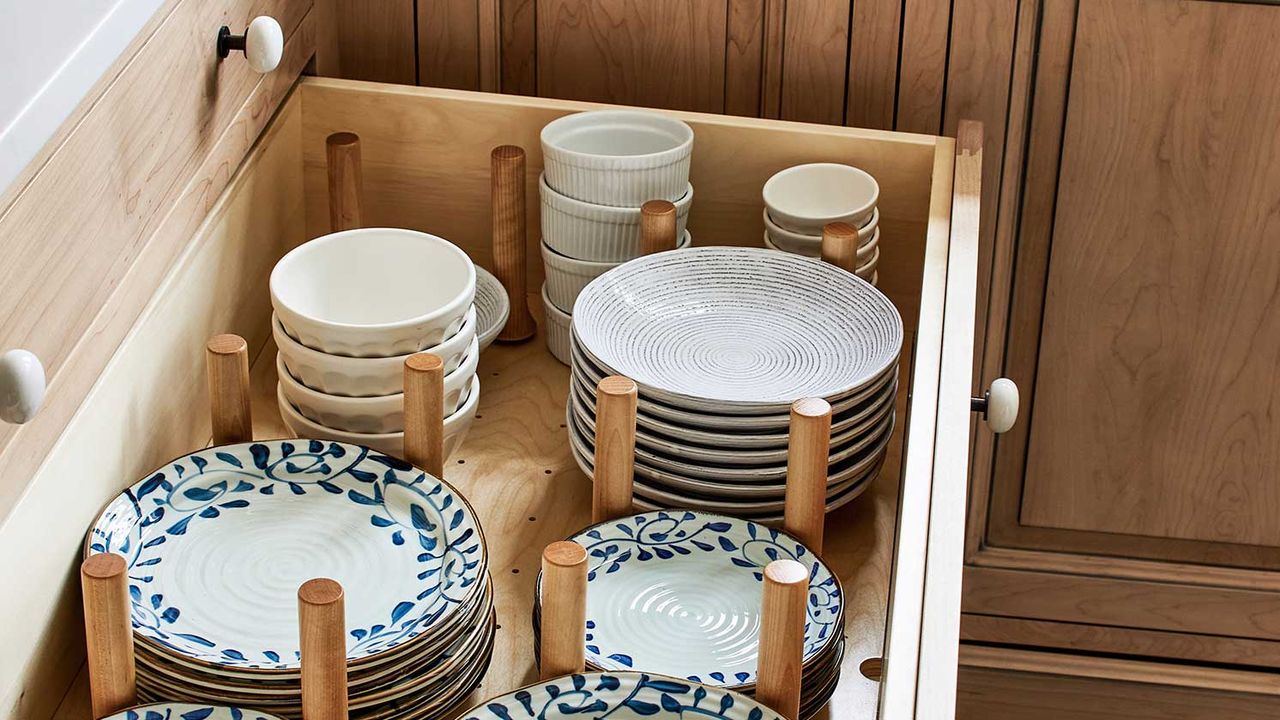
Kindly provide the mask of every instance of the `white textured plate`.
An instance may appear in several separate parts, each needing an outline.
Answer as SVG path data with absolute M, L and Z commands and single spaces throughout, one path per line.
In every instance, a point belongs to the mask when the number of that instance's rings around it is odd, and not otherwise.
M 112 501 L 91 528 L 85 553 L 115 552 L 124 556 L 129 566 L 131 610 L 135 636 L 164 652 L 212 666 L 282 671 L 298 668 L 296 593 L 300 584 L 313 577 L 333 577 L 346 588 L 348 662 L 358 664 L 428 636 L 481 586 L 486 567 L 483 537 L 466 500 L 446 484 L 399 460 L 358 446 L 315 440 L 259 442 L 213 447 L 178 458 L 138 482 Z
M 859 390 L 896 364 L 903 343 L 902 320 L 891 302 L 870 284 L 838 268 L 795 256 L 757 248 L 703 247 L 655 254 L 628 262 L 594 280 L 579 296 L 573 317 L 574 334 L 585 354 L 602 370 L 635 379 L 644 395 L 664 403 L 701 412 L 752 414 L 785 412 L 794 399 L 817 396 L 834 403 Z
M 477 264 L 476 268 L 476 291 L 474 302 L 477 314 L 479 344 L 481 352 L 492 343 L 504 328 L 510 314 L 510 303 L 508 295 L 498 278 Z

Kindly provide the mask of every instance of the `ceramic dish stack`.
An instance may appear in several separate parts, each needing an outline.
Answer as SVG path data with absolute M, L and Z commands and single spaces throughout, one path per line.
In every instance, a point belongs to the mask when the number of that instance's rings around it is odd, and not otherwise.
M 321 440 L 278 440 L 211 447 L 174 460 L 124 491 L 105 508 L 88 533 L 85 556 L 110 551 L 126 558 L 139 692 L 142 699 L 208 703 L 252 708 L 292 719 L 301 715 L 297 593 L 301 583 L 320 576 L 337 580 L 344 587 L 351 717 L 384 720 L 437 716 L 455 705 L 479 683 L 492 654 L 495 620 L 485 541 L 474 511 L 453 487 L 397 459 L 357 446 Z
M 821 257 L 823 227 L 829 223 L 846 223 L 858 229 L 858 240 L 856 274 L 875 285 L 878 279 L 877 270 L 880 256 L 879 200 L 879 185 L 871 175 L 855 167 L 832 163 L 815 163 L 790 167 L 775 174 L 764 185 L 764 245 L 768 248 L 814 258 Z
M 623 110 L 580 112 L 557 119 L 542 128 L 541 141 L 545 169 L 540 179 L 542 249 L 546 278 L 543 292 L 547 345 L 555 356 L 568 365 L 569 324 L 577 296 L 593 279 L 617 266 L 641 255 L 641 207 L 649 200 L 667 200 L 675 205 L 677 247 L 688 247 L 692 240 L 685 226 L 693 198 L 693 187 L 688 181 L 694 133 L 686 123 L 658 113 Z
M 444 398 L 446 455 L 459 445 L 476 414 L 480 393 L 476 370 L 482 345 L 498 335 L 509 308 L 505 293 L 492 275 L 474 266 L 463 250 L 436 236 L 403 229 L 370 228 L 334 233 L 305 243 L 283 257 L 271 274 L 272 326 L 277 347 L 278 405 L 285 423 L 299 437 L 331 439 L 370 447 L 391 455 L 402 456 L 404 420 L 403 371 L 406 356 L 426 351 L 444 360 Z
M 588 556 L 586 662 L 589 670 L 656 673 L 751 695 L 755 693 L 764 567 L 776 559 L 794 559 L 808 571 L 809 584 L 801 682 L 801 718 L 812 717 L 827 704 L 838 683 L 843 652 L 844 600 L 839 579 L 820 559 L 792 537 L 748 520 L 692 511 L 656 511 L 598 524 L 569 538 L 584 547 Z M 541 582 L 534 606 L 535 656 L 540 656 Z
M 801 398 L 818 397 L 832 404 L 832 436 L 829 460 L 828 511 L 846 503 L 862 492 L 878 472 L 894 427 L 898 361 L 903 337 L 901 318 L 890 301 L 871 285 L 839 268 L 792 255 L 751 248 L 709 247 L 657 254 L 638 259 L 601 276 L 582 292 L 572 321 L 571 382 L 567 414 L 571 449 L 583 472 L 592 476 L 596 384 L 607 375 L 624 375 L 638 385 L 634 502 L 639 509 L 688 508 L 768 521 L 782 518 L 791 402 Z

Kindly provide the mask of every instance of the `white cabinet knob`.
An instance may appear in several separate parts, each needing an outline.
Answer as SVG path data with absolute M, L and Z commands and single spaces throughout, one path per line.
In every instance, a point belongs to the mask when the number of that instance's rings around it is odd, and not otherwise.
M 260 73 L 270 72 L 278 66 L 283 54 L 284 37 L 281 27 L 274 18 L 267 16 L 257 16 L 249 25 L 244 35 L 233 35 L 227 25 L 220 28 L 217 41 L 217 51 L 220 58 L 226 58 L 232 50 L 238 50 L 244 53 L 252 69 Z
M 991 430 L 997 434 L 1006 432 L 1016 423 L 1019 410 L 1019 392 L 1015 383 L 1007 378 L 995 379 L 982 398 L 971 398 L 971 409 L 976 412 L 981 412 Z
M 45 394 L 46 382 L 44 370 L 39 358 L 29 351 L 18 349 L 12 349 L 0 356 L 0 420 L 14 424 L 22 424 L 32 419 L 41 406 Z

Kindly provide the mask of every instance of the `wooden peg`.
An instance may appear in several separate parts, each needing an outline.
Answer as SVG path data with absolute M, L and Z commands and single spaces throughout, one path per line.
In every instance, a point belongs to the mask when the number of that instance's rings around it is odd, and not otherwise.
M 542 680 L 582 672 L 585 667 L 585 642 L 587 574 L 587 557 L 585 549 L 574 541 L 553 542 L 545 548 L 542 557 L 541 598 L 541 642 L 540 675 Z
M 329 135 L 326 140 L 330 220 L 331 231 L 335 232 L 362 227 L 363 187 L 360 139 L 355 133 L 340 132 Z
M 206 357 L 212 424 L 213 444 L 218 445 L 251 441 L 253 437 L 250 392 L 248 350 L 246 341 L 237 334 L 216 335 L 208 341 Z
M 859 244 L 858 229 L 849 223 L 838 222 L 826 224 L 823 228 L 821 250 L 821 256 L 823 260 L 850 272 L 854 272 L 857 267 L 857 252 Z
M 765 569 L 758 656 L 756 699 L 789 720 L 798 720 L 803 666 L 803 651 L 808 589 L 808 572 L 803 565 L 793 560 L 772 561 Z
M 91 705 L 94 718 L 104 718 L 137 703 L 133 640 L 128 591 L 127 567 L 124 557 L 111 553 L 98 553 L 84 560 L 81 566 L 81 573 Z
M 345 640 L 344 588 L 337 582 L 326 578 L 317 578 L 305 582 L 298 590 L 302 708 L 302 720 L 348 720 L 347 670 Z
M 593 522 L 598 523 L 632 514 L 634 461 L 637 403 L 637 385 L 629 377 L 611 376 L 603 379 L 597 384 L 593 501 Z
M 798 539 L 815 554 L 822 553 L 832 416 L 831 405 L 821 398 L 805 398 L 791 404 L 784 509 L 784 530 Z
M 666 200 L 651 200 L 644 203 L 641 208 L 640 230 L 641 234 L 641 254 L 646 255 L 674 249 L 678 246 L 677 227 L 677 212 L 674 204 Z
M 444 454 L 444 428 L 443 423 L 444 391 L 443 386 L 444 364 L 442 359 L 431 353 L 416 353 L 405 359 L 404 366 L 404 455 L 407 462 L 443 480 Z
M 534 336 L 536 324 L 528 308 L 527 288 L 526 203 L 526 160 L 524 150 L 519 146 L 503 145 L 493 149 L 491 153 L 492 238 L 495 274 L 507 292 L 510 304 L 509 319 L 497 339 L 501 341 L 519 341 Z

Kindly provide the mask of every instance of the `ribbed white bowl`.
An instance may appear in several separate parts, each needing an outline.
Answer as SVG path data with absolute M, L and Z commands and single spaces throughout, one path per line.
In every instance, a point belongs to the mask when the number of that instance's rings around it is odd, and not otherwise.
M 694 134 L 686 123 L 660 113 L 628 110 L 602 110 L 567 115 L 547 124 L 540 133 L 546 181 L 550 187 L 564 195 L 594 204 L 638 208 L 647 200 L 663 199 L 675 202 L 686 191 Z
M 546 279 L 545 294 L 558 309 L 571 313 L 576 298 L 590 282 L 609 270 L 624 263 L 622 262 L 590 262 L 563 256 L 550 249 L 544 239 L 542 250 Z M 690 232 L 685 230 L 676 249 L 682 249 L 690 247 L 692 241 Z
M 540 179 L 541 213 L 541 228 L 544 242 L 560 255 L 581 260 L 597 262 L 620 262 L 635 258 L 641 254 L 640 209 L 617 207 L 587 203 L 558 193 L 548 185 L 544 174 Z M 693 197 L 693 185 L 688 185 L 685 193 L 675 202 L 677 217 L 677 237 L 683 237 Z
M 306 347 L 291 337 L 274 314 L 272 320 L 273 337 L 289 373 L 307 387 L 332 395 L 355 397 L 366 397 L 392 395 L 403 391 L 403 366 L 408 355 L 383 358 L 355 358 L 328 354 Z M 457 333 L 439 345 L 423 350 L 441 358 L 445 364 L 445 372 L 450 373 L 460 365 L 476 334 L 477 322 L 475 307 L 467 311 L 462 326 Z
M 545 319 L 543 330 L 547 346 L 552 355 L 563 364 L 570 365 L 571 352 L 570 345 L 570 335 L 571 315 L 560 310 L 549 299 L 547 286 L 544 282 L 541 292 Z
M 289 401 L 302 414 L 313 421 L 337 430 L 365 433 L 385 433 L 402 431 L 404 427 L 404 393 L 370 397 L 349 397 L 330 395 L 306 387 L 288 372 L 281 354 L 277 356 L 277 369 L 281 390 Z M 480 353 L 477 340 L 473 339 L 462 363 L 444 377 L 444 415 L 452 414 L 467 397 L 473 382 Z

